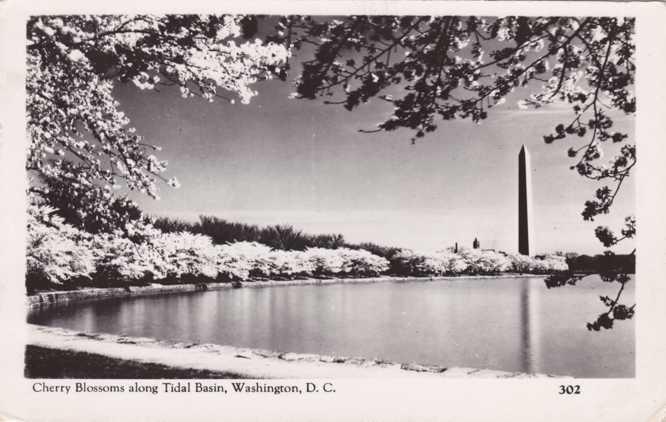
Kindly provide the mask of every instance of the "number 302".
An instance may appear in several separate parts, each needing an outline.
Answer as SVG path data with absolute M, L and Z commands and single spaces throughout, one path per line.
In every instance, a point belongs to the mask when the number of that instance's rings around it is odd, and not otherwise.
M 562 395 L 566 394 L 567 395 L 572 395 L 581 394 L 580 389 L 580 385 L 559 385 L 559 394 Z

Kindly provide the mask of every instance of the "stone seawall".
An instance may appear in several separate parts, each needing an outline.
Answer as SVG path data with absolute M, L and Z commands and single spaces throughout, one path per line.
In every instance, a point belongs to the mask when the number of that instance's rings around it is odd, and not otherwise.
M 52 306 L 114 298 L 122 298 L 178 293 L 201 291 L 212 289 L 231 288 L 231 285 L 221 284 L 190 284 L 168 285 L 135 286 L 106 288 L 84 288 L 76 290 L 45 292 L 41 292 L 27 297 L 27 303 L 30 309 L 39 308 L 45 306 Z
M 32 309 L 41 307 L 115 298 L 123 298 L 180 293 L 214 290 L 221 290 L 242 287 L 270 287 L 300 285 L 315 285 L 349 283 L 369 283 L 393 280 L 403 280 L 391 277 L 377 277 L 375 278 L 341 279 L 310 279 L 278 281 L 274 280 L 260 281 L 249 281 L 235 284 L 229 283 L 194 283 L 168 285 L 154 284 L 147 286 L 135 286 L 104 288 L 85 288 L 76 290 L 45 292 L 41 292 L 27 297 L 28 306 Z
M 484 279 L 526 277 L 532 278 L 544 276 L 528 274 L 507 274 L 483 276 L 429 277 L 405 277 L 385 276 L 365 278 L 343 278 L 311 279 L 248 281 L 236 284 L 226 283 L 175 284 L 171 285 L 154 284 L 147 286 L 135 286 L 104 288 L 86 288 L 75 290 L 42 292 L 27 296 L 28 307 L 32 310 L 44 307 L 107 299 L 136 297 L 177 293 L 182 293 L 213 290 L 231 289 L 236 287 L 251 288 L 308 285 L 347 284 L 388 282 L 425 281 L 471 279 Z

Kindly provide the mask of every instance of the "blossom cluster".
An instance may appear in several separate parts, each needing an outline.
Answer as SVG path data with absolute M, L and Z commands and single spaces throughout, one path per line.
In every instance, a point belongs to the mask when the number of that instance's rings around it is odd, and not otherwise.
M 136 132 L 115 96 L 114 87 L 119 83 L 132 81 L 139 89 L 155 89 L 159 86 L 177 86 L 184 97 L 198 96 L 210 101 L 228 94 L 246 104 L 257 93 L 251 88 L 256 82 L 273 77 L 273 69 L 284 64 L 290 53 L 285 47 L 259 40 L 242 40 L 241 16 L 151 15 L 61 15 L 32 17 L 28 22 L 27 47 L 26 105 L 29 148 L 26 167 L 44 183 L 30 188 L 44 197 L 54 185 L 67 185 L 82 212 L 95 215 L 108 215 L 117 190 L 123 188 L 143 193 L 154 198 L 158 197 L 157 182 L 161 180 L 173 187 L 179 187 L 178 179 L 163 177 L 168 164 L 153 153 L 161 148 L 148 142 Z
M 45 207 L 31 206 L 28 213 L 27 232 L 26 272 L 28 281 L 38 279 L 47 283 L 60 284 L 67 280 L 74 280 L 82 278 L 88 278 L 95 270 L 95 257 L 93 253 L 92 242 L 93 236 L 64 223 L 63 219 L 55 214 L 53 208 Z

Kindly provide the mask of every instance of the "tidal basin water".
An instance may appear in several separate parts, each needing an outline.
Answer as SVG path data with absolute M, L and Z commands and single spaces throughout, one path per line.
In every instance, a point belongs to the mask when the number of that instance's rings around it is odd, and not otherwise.
M 605 310 L 599 295 L 616 296 L 619 283 L 605 283 L 594 277 L 588 277 L 577 285 L 548 289 L 541 278 L 454 279 L 450 280 L 248 288 L 93 302 L 43 310 L 29 315 L 29 323 L 67 328 L 75 330 L 157 338 L 171 341 L 222 344 L 279 351 L 376 358 L 390 361 L 554 374 L 588 378 L 633 377 L 635 369 L 634 321 L 617 321 L 613 329 L 596 332 L 588 331 L 585 325 Z M 633 280 L 624 288 L 623 303 L 634 304 Z

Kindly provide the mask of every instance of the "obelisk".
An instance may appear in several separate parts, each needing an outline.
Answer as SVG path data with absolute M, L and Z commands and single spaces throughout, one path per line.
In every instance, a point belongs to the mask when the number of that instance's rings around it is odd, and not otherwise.
M 531 174 L 530 155 L 523 144 L 519 154 L 519 162 L 518 177 L 519 181 L 518 194 L 518 235 L 519 239 L 518 246 L 518 253 L 525 255 L 530 255 L 534 250 L 532 231 L 533 218 L 532 207 L 532 193 Z

